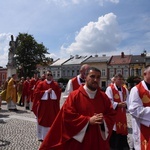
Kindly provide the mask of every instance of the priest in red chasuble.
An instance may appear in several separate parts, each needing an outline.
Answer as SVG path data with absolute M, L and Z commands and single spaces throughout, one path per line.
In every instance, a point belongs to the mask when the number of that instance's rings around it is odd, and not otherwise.
M 42 150 L 101 150 L 99 149 L 105 150 L 109 150 L 109 145 L 108 141 L 111 134 L 112 130 L 115 120 L 115 112 L 110 101 L 105 93 L 101 91 L 99 86 L 101 74 L 100 70 L 91 66 L 86 72 L 85 85 L 81 85 L 76 91 L 71 92 L 60 111 L 57 116 L 48 133 L 44 140 L 39 149 Z
M 44 81 L 40 81 L 35 87 L 34 96 L 35 101 L 36 99 L 36 104 L 33 110 L 33 111 L 37 117 L 37 133 L 38 139 L 39 141 L 43 141 L 54 120 L 60 109 L 60 102 L 61 90 L 58 84 L 58 83 L 53 80 L 52 72 L 51 71 L 47 71 L 46 74 L 46 78 Z

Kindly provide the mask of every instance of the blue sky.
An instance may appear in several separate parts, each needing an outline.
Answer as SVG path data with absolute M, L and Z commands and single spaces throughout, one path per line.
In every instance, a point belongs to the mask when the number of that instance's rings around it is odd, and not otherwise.
M 150 6 L 150 0 L 13 0 L 6 0 L 4 1 L 0 1 L 0 60 L 0 66 L 5 67 L 7 63 L 8 59 L 8 53 L 10 37 L 12 34 L 15 37 L 17 37 L 19 33 L 27 33 L 33 36 L 38 43 L 43 43 L 45 47 L 47 47 L 51 57 L 55 59 L 60 58 L 68 58 L 72 55 L 93 55 L 97 54 L 100 56 L 104 54 L 108 56 L 115 55 L 119 55 L 122 51 L 126 54 L 141 54 L 145 50 L 150 53 Z

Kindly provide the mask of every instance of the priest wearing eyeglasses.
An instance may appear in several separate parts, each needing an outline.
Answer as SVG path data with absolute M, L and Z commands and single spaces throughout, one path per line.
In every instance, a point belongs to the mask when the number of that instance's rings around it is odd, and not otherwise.
M 40 82 L 37 86 L 34 93 L 34 97 L 37 101 L 38 99 L 37 108 L 37 133 L 38 139 L 39 141 L 43 141 L 54 120 L 56 116 L 60 109 L 60 102 L 61 90 L 57 82 L 53 81 L 53 77 L 51 71 L 47 71 L 46 74 L 46 78 L 45 80 Z

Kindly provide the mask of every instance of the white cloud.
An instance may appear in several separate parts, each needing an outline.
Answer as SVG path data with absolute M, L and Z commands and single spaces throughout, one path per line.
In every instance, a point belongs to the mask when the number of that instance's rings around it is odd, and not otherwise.
M 0 36 L 0 58 L 1 62 L 0 60 L 0 66 L 5 67 L 6 67 L 6 65 L 8 61 L 8 56 L 9 42 L 11 39 L 11 33 L 1 33 Z
M 107 0 L 105 1 L 109 1 L 113 3 L 117 3 L 115 4 L 119 3 L 119 0 Z
M 56 53 L 51 53 L 49 54 L 45 54 L 46 57 L 49 57 L 54 59 L 58 58 L 58 55 L 54 54 Z
M 75 4 L 79 4 L 80 2 L 80 0 L 73 0 L 71 1 Z
M 62 53 L 65 54 L 67 53 L 71 55 L 80 54 L 87 54 L 104 53 L 107 51 L 114 51 L 120 42 L 121 40 L 121 33 L 120 33 L 118 24 L 116 19 L 116 15 L 112 14 L 114 13 L 110 13 L 103 16 L 99 17 L 97 22 L 90 22 L 80 30 L 80 31 L 75 38 L 75 42 L 65 48 L 64 46 L 61 47 Z
M 64 0 L 45 0 L 49 3 L 54 3 L 56 5 L 63 6 L 67 6 L 71 4 L 80 4 L 84 2 L 91 2 L 91 0 L 70 0 L 72 1 Z M 100 6 L 103 6 L 105 2 L 109 2 L 117 4 L 118 2 L 119 4 L 119 0 L 94 0 L 92 1 L 98 2 Z

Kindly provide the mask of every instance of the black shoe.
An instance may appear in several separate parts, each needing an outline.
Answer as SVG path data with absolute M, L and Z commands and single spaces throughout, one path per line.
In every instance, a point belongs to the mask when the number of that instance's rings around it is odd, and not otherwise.
M 41 139 L 37 140 L 40 142 L 43 142 L 43 140 Z
M 29 110 L 29 107 L 27 105 L 26 110 Z

